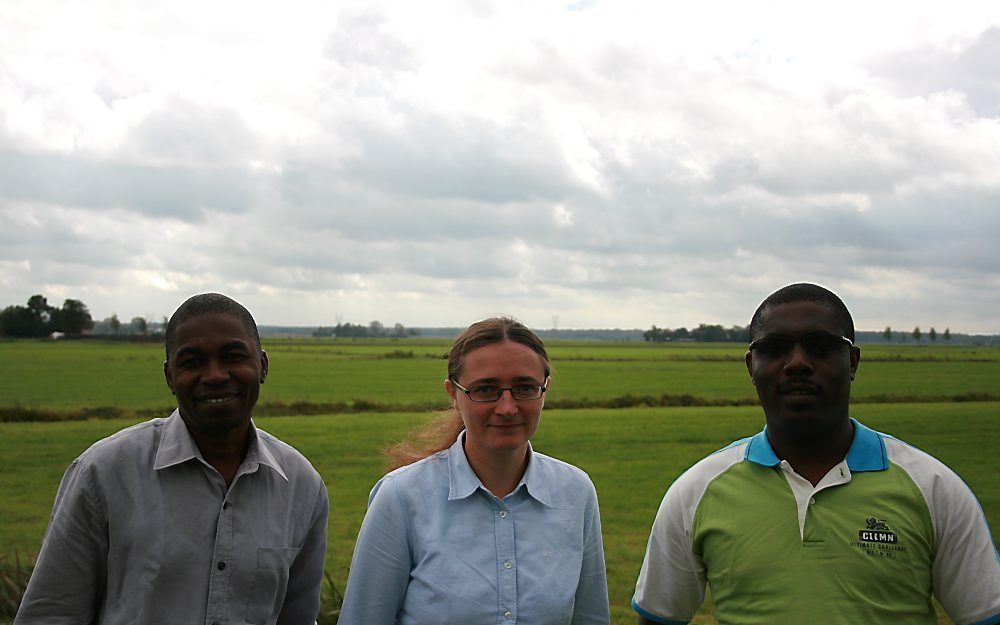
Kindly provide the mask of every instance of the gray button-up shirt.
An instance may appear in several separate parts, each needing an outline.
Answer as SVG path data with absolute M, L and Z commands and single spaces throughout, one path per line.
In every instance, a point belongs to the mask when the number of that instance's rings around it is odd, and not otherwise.
M 318 613 L 323 564 L 325 559 L 328 500 L 325 484 L 310 463 L 293 448 L 253 426 L 248 452 L 228 490 L 224 479 L 203 458 L 177 411 L 169 417 L 135 425 L 94 444 L 69 466 L 60 486 L 44 542 L 15 622 L 19 625 L 46 624 L 191 624 L 220 625 L 237 623 L 301 625 L 314 622 Z

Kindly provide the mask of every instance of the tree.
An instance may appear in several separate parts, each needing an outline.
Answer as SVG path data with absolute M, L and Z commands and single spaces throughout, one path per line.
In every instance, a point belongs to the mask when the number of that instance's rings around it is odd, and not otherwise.
M 38 337 L 47 335 L 50 331 L 48 325 L 51 318 L 53 309 L 49 306 L 45 297 L 39 294 L 30 297 L 27 303 L 27 308 L 31 315 L 30 336 Z
M 121 323 L 117 316 L 116 312 L 110 319 L 109 322 L 111 329 L 115 336 L 118 336 L 120 331 Z
M 936 342 L 937 338 L 937 333 L 934 327 L 932 326 L 929 331 L 928 334 L 929 339 L 933 342 Z
M 78 334 L 94 325 L 88 307 L 77 299 L 66 299 L 60 309 L 50 306 L 44 296 L 37 294 L 29 298 L 26 306 L 8 306 L 0 312 L 0 333 L 12 336 L 31 337 L 41 337 L 57 331 L 69 334 Z
M 29 308 L 22 306 L 7 306 L 0 314 L 0 326 L 2 326 L 4 334 L 8 336 L 26 337 L 42 336 L 37 333 L 36 323 L 37 319 Z
M 882 334 L 886 342 L 891 342 L 892 338 L 892 332 L 891 327 L 887 325 Z
M 373 337 L 380 337 L 385 335 L 385 329 L 382 323 L 376 320 L 370 322 L 368 327 L 370 335 Z
M 135 334 L 144 335 L 147 333 L 148 325 L 146 319 L 141 316 L 137 316 L 132 319 L 130 323 L 130 331 Z
M 52 329 L 58 329 L 68 334 L 77 335 L 82 334 L 84 330 L 88 330 L 93 327 L 93 320 L 90 312 L 88 308 L 82 301 L 73 299 L 66 299 L 59 311 L 59 317 L 62 327 Z
M 394 324 L 393 333 L 393 337 L 398 338 L 406 338 L 407 334 L 405 326 L 398 322 Z
M 946 328 L 943 333 L 942 337 L 945 341 L 949 341 L 951 340 L 951 336 L 950 329 Z
M 920 326 L 916 326 L 912 332 L 913 339 L 917 342 L 919 342 L 921 337 L 921 331 L 919 327 Z

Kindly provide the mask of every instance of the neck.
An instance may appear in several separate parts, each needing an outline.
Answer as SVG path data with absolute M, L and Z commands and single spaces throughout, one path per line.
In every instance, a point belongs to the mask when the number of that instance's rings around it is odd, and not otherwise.
M 515 489 L 522 478 L 528 464 L 527 444 L 517 449 L 503 452 L 488 451 L 471 446 L 466 443 L 463 448 L 472 469 L 485 487 L 498 498 L 503 499 Z
M 786 460 L 798 474 L 810 481 L 815 486 L 835 466 L 845 458 L 853 440 L 855 428 L 849 419 L 843 419 L 834 429 L 820 433 L 812 433 L 807 436 L 794 433 L 782 432 L 780 428 L 768 427 L 767 434 L 768 440 L 777 456 L 781 459 Z
M 233 430 L 217 433 L 198 432 L 189 428 L 190 433 L 196 444 L 202 456 L 225 480 L 227 487 L 232 483 L 248 449 L 249 443 L 249 423 Z

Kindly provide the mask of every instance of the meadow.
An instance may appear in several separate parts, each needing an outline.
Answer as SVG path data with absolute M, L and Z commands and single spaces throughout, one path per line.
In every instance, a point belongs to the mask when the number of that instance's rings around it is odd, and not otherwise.
M 290 414 L 308 407 L 346 409 L 418 410 L 443 406 L 444 355 L 448 345 L 444 340 L 346 341 L 277 339 L 264 341 L 273 366 L 261 396 L 261 414 Z M 693 404 L 755 404 L 755 396 L 742 363 L 746 346 L 730 343 L 706 344 L 589 343 L 555 342 L 550 347 L 554 368 L 552 388 L 547 395 L 548 407 L 637 405 L 636 399 L 687 396 Z M 87 416 L 101 416 L 101 407 L 132 411 L 160 411 L 169 409 L 173 403 L 162 377 L 163 349 L 158 343 L 0 341 L 0 407 L 61 412 L 88 410 Z M 1000 400 L 1000 348 L 957 346 L 877 346 L 863 347 L 861 369 L 852 394 L 856 401 L 917 401 L 977 399 Z
M 533 442 L 538 450 L 579 465 L 592 476 L 600 496 L 613 618 L 615 624 L 635 623 L 629 603 L 655 509 L 670 482 L 697 459 L 735 439 L 757 432 L 763 424 L 759 407 L 751 405 L 560 409 L 547 406 L 541 427 Z M 1000 393 L 1000 352 L 997 348 L 872 346 L 864 349 L 853 414 L 871 427 L 889 432 L 932 453 L 958 471 L 979 496 L 995 533 L 1000 524 L 1000 462 L 986 443 L 1000 438 L 1000 401 L 932 401 L 960 395 L 995 397 Z M 332 341 L 265 341 L 271 360 L 271 376 L 262 390 L 262 402 L 344 402 L 349 405 L 441 405 L 444 343 L 439 341 L 333 342 Z M 169 408 L 171 398 L 162 381 L 162 350 L 154 344 L 0 342 L 0 408 L 28 407 L 61 413 L 105 406 L 127 410 Z M 677 345 L 553 343 L 551 347 L 555 370 L 552 404 L 586 398 L 609 402 L 625 395 L 687 394 L 710 401 L 748 401 L 753 395 L 742 361 L 743 347 L 736 345 Z M 331 514 L 327 568 L 337 587 L 343 588 L 370 487 L 385 471 L 380 450 L 429 418 L 423 409 L 392 412 L 349 412 L 341 414 L 257 417 L 257 424 L 297 447 L 312 460 L 331 490 Z M 0 478 L 0 555 L 37 553 L 55 492 L 66 465 L 89 444 L 139 420 L 131 414 L 124 418 L 69 421 L 0 423 L 0 457 L 5 459 Z M 701 622 L 714 622 L 707 613 Z

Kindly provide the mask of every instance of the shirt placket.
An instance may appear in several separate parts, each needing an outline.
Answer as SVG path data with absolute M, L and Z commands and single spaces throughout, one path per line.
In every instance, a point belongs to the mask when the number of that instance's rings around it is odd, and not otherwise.
M 503 501 L 493 498 L 493 505 L 498 575 L 498 623 L 505 625 L 515 623 L 517 618 L 516 546 L 515 542 L 514 521 L 511 511 Z
M 206 613 L 206 625 L 223 625 L 228 622 L 228 598 L 230 593 L 232 568 L 229 563 L 233 552 L 234 534 L 234 524 L 233 519 L 235 507 L 231 497 L 233 491 L 231 487 L 226 493 L 220 508 L 214 542 L 211 573 L 209 578 L 208 601 Z

